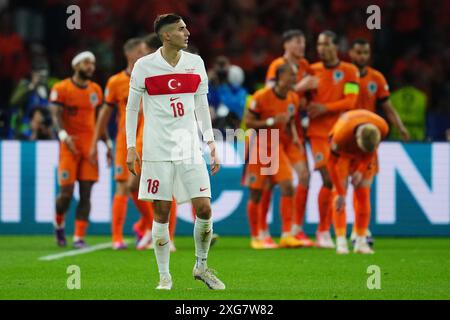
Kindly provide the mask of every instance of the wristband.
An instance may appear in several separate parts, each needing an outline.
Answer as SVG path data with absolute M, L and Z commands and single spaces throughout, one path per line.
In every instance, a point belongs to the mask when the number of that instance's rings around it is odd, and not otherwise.
M 275 123 L 275 119 L 273 117 L 269 117 L 271 118 L 266 119 L 266 125 L 269 127 L 273 126 Z
M 60 141 L 65 141 L 68 137 L 69 136 L 66 130 L 62 129 L 64 130 L 60 130 L 58 133 L 58 136 Z

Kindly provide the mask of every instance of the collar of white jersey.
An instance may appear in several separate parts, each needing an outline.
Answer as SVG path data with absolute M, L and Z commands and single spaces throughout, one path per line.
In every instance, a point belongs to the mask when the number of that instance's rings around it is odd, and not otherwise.
M 178 68 L 182 63 L 184 59 L 185 54 L 184 50 L 181 50 L 181 56 L 176 66 L 175 67 L 170 64 L 163 56 L 162 53 L 162 48 L 164 47 L 160 47 L 158 50 L 158 54 L 163 63 L 169 67 L 170 68 L 174 70 Z

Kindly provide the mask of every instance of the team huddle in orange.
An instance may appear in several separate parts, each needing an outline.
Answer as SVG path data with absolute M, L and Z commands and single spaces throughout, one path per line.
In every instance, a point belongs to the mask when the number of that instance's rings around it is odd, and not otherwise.
M 409 134 L 390 103 L 388 85 L 382 74 L 368 66 L 370 58 L 370 45 L 367 41 L 360 39 L 353 42 L 349 53 L 352 63 L 341 61 L 338 57 L 336 33 L 325 31 L 320 34 L 317 41 L 317 51 L 320 62 L 309 65 L 304 57 L 305 45 L 305 35 L 299 30 L 289 30 L 283 34 L 284 56 L 273 61 L 267 72 L 266 87 L 256 92 L 252 98 L 245 117 L 246 126 L 254 130 L 246 143 L 247 154 L 243 182 L 251 191 L 247 206 L 251 238 L 251 247 L 255 249 L 289 248 L 306 247 L 335 248 L 338 254 L 349 253 L 346 236 L 345 196 L 349 177 L 354 187 L 355 227 L 354 252 L 367 254 L 374 253 L 369 243 L 370 199 L 370 186 L 378 170 L 376 150 L 380 142 L 388 133 L 388 125 L 382 118 L 375 114 L 377 107 L 381 107 L 390 123 L 400 130 L 405 141 L 409 138 Z M 318 195 L 319 220 L 315 243 L 305 234 L 303 227 L 310 175 L 306 154 L 306 140 L 310 144 L 314 161 L 314 169 L 321 174 L 322 186 Z M 282 225 L 280 243 L 276 244 L 270 235 L 266 220 L 274 185 L 278 185 L 281 193 L 280 210 Z M 333 223 L 336 237 L 336 246 L 332 239 L 330 230 Z M 299 184 L 294 188 L 292 171 L 296 172 Z M 308 116 L 301 120 L 302 113 Z

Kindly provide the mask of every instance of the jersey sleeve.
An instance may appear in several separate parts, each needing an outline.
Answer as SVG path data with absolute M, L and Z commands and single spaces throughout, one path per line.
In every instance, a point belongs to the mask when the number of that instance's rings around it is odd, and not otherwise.
M 258 95 L 254 95 L 251 99 L 248 109 L 250 112 L 258 116 L 261 114 L 261 103 Z
M 64 107 L 66 98 L 65 95 L 65 88 L 62 82 L 58 82 L 60 83 L 56 83 L 53 87 L 50 94 L 50 102 Z
M 270 81 L 274 81 L 276 77 L 276 70 L 278 66 L 278 64 L 276 60 L 270 64 L 266 74 L 266 78 L 265 80 L 266 82 Z
M 119 103 L 118 102 L 116 91 L 114 84 L 114 82 L 112 78 L 109 78 L 105 88 L 104 97 L 105 103 L 110 106 L 115 106 Z
M 379 100 L 383 100 L 389 97 L 390 93 L 389 88 L 389 86 L 384 76 L 380 73 L 379 73 L 377 78 L 378 82 L 377 99 Z
M 140 61 L 138 61 L 133 68 L 130 79 L 130 91 L 132 91 L 140 95 L 142 95 L 145 91 L 145 80 L 144 69 Z
M 201 95 L 208 94 L 208 77 L 206 71 L 206 69 L 204 63 L 202 59 L 200 59 L 199 68 L 199 74 L 201 78 L 201 81 L 198 88 L 195 94 L 196 95 Z

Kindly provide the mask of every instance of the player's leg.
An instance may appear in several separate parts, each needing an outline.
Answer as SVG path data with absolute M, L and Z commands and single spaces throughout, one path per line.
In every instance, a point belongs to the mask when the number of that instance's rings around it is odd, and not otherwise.
M 172 286 L 172 281 L 169 269 L 170 255 L 170 237 L 168 225 L 169 225 L 169 218 L 172 201 L 159 200 L 155 200 L 153 204 L 154 206 L 154 218 L 152 230 L 152 237 L 154 245 L 153 245 L 160 276 L 160 282 L 157 289 L 170 290 Z
M 177 204 L 175 200 L 175 198 L 172 202 L 171 210 L 170 215 L 169 224 L 170 244 L 170 251 L 175 253 L 176 249 L 174 242 L 174 237 L 176 228 L 177 216 Z
M 270 234 L 267 219 L 268 210 L 271 202 L 273 186 L 270 179 L 266 179 L 266 180 L 260 199 L 261 197 L 258 208 L 258 237 L 260 242 L 262 242 L 262 249 L 274 249 L 278 248 L 278 244 L 275 243 Z
M 76 180 L 79 157 L 77 157 L 69 151 L 65 144 L 60 144 L 60 155 L 58 167 L 58 183 L 60 187 L 60 191 L 56 198 L 55 209 L 55 216 L 54 229 L 56 241 L 58 246 L 66 246 L 67 243 L 65 233 L 65 215 L 70 205 L 72 199 L 74 188 L 74 184 Z
M 84 239 L 87 229 L 89 222 L 89 215 L 91 207 L 91 195 L 92 187 L 95 181 L 79 181 L 79 193 L 80 197 L 78 205 L 76 211 L 75 230 L 74 237 L 74 248 L 83 248 L 87 246 Z
M 255 186 L 249 186 L 249 198 L 247 204 L 247 214 L 248 220 L 251 239 L 250 246 L 254 249 L 263 249 L 262 242 L 259 237 L 259 228 L 260 208 L 261 210 L 260 203 L 261 199 L 263 190 Z
M 293 183 L 291 179 L 287 180 L 283 180 L 278 183 L 280 188 L 281 193 L 280 204 L 280 209 L 282 224 L 282 232 L 280 240 L 280 247 L 287 248 L 296 248 L 302 246 L 302 242 L 298 240 L 293 236 L 292 231 L 292 222 L 294 213 L 295 203 L 295 193 Z
M 70 205 L 73 194 L 74 188 L 74 183 L 69 185 L 65 185 L 60 187 L 60 191 L 56 198 L 56 210 L 54 226 L 56 240 L 58 246 L 66 246 L 67 244 L 65 233 L 65 215 Z
M 126 217 L 127 210 L 128 196 L 128 184 L 126 180 L 116 180 L 116 191 L 113 199 L 112 210 L 112 222 L 111 227 L 112 235 L 113 249 L 117 250 L 126 249 L 126 245 L 124 242 L 123 233 L 123 229 Z
M 153 220 L 153 213 L 154 211 L 152 202 L 146 201 L 142 201 L 138 199 L 139 192 L 140 172 L 136 172 L 139 174 L 136 176 L 129 174 L 128 186 L 131 198 L 141 216 L 139 220 L 133 225 L 133 231 L 136 236 L 136 247 L 139 251 L 151 247 L 152 239 L 151 232 Z

